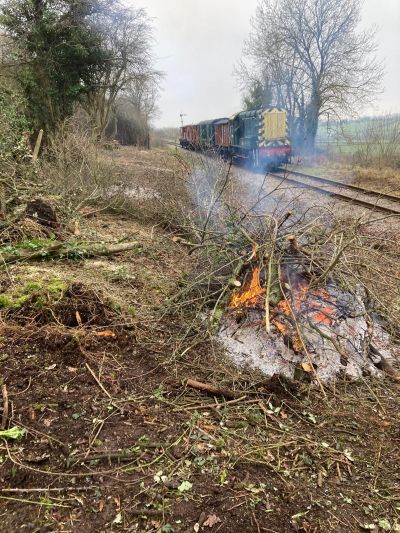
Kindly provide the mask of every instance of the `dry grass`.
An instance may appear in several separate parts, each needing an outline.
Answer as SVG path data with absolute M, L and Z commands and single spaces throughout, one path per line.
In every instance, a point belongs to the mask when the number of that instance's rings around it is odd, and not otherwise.
M 355 178 L 355 184 L 364 187 L 386 193 L 389 193 L 400 196 L 400 169 L 387 167 L 387 168 L 366 167 L 356 166 L 353 170 L 353 174 Z
M 92 203 L 100 205 L 114 204 L 117 200 L 115 187 L 123 182 L 123 175 L 116 170 L 109 158 L 96 143 L 92 134 L 73 124 L 66 123 L 50 140 L 39 162 L 38 171 L 43 184 L 43 188 L 46 192 L 59 197 L 66 211 L 74 211 L 85 205 Z
M 187 164 L 174 154 L 159 150 L 148 151 L 132 147 L 115 147 L 111 150 L 98 144 L 91 133 L 73 123 L 66 123 L 50 141 L 38 165 L 37 171 L 38 175 L 35 185 L 35 193 L 54 198 L 66 217 L 75 218 L 81 209 L 89 206 L 99 209 L 124 213 L 138 220 L 172 226 L 182 219 L 182 212 L 190 201 L 185 182 L 187 171 Z
M 185 160 L 175 153 L 157 149 L 149 151 L 132 147 L 122 147 L 107 156 L 112 160 L 113 167 L 124 177 L 122 187 L 119 192 L 123 195 L 124 200 L 120 206 L 120 210 L 141 221 L 159 223 L 169 227 L 174 227 L 182 222 L 185 212 L 192 202 L 187 187 L 187 180 L 188 166 Z

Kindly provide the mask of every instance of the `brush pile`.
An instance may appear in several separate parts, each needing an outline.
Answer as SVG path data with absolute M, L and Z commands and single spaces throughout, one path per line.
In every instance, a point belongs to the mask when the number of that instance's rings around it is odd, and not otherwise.
M 365 284 L 376 264 L 369 264 L 368 252 L 374 253 L 376 244 L 365 237 L 365 229 L 372 221 L 361 218 L 345 221 L 336 219 L 332 212 L 327 212 L 315 219 L 305 214 L 298 215 L 290 211 L 279 211 L 279 206 L 270 214 L 265 215 L 265 207 L 258 214 L 256 209 L 264 199 L 259 191 L 254 205 L 246 210 L 240 205 L 225 200 L 224 195 L 228 189 L 226 177 L 220 176 L 220 190 L 215 186 L 210 204 L 204 213 L 195 214 L 201 222 L 193 232 L 199 243 L 185 243 L 209 262 L 207 273 L 198 277 L 185 291 L 195 291 L 196 298 L 188 301 L 199 303 L 199 317 L 211 303 L 210 324 L 213 333 L 238 366 L 258 369 L 268 375 L 281 375 L 291 378 L 309 379 L 320 384 L 331 381 L 340 375 L 358 379 L 365 375 L 380 376 L 384 370 L 397 380 L 400 376 L 396 369 L 400 355 L 395 340 L 398 331 L 387 321 L 391 313 L 372 285 Z M 360 263 L 361 254 L 367 258 L 366 263 Z
M 394 346 L 389 336 L 377 319 L 372 318 L 366 303 L 366 294 L 359 285 L 351 292 L 340 289 L 334 279 L 313 264 L 306 254 L 301 254 L 299 246 L 294 246 L 295 239 L 291 235 L 287 245 L 280 250 L 279 257 L 271 255 L 271 247 L 267 256 L 257 253 L 238 280 L 239 287 L 235 289 L 223 314 L 218 333 L 218 337 L 238 365 L 257 368 L 269 375 L 281 375 L 291 378 L 310 376 L 320 383 L 330 381 L 340 374 L 355 378 L 365 375 L 379 375 L 383 368 L 396 375 L 393 365 L 395 358 Z M 279 249 L 275 243 L 275 253 Z

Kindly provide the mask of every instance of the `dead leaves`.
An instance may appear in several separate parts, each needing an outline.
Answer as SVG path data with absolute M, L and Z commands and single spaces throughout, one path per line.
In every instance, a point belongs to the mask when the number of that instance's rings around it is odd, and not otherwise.
M 221 520 L 217 515 L 213 514 L 214 515 L 209 515 L 206 520 L 203 524 L 203 527 L 207 527 L 211 528 L 215 525 L 222 522 L 221 521 Z
M 194 525 L 193 529 L 195 533 L 199 533 L 201 527 L 206 528 L 211 528 L 215 525 L 222 522 L 220 518 L 215 514 L 209 514 L 206 518 L 206 513 L 202 512 L 200 517 L 197 523 Z
M 369 419 L 368 420 L 373 424 L 379 427 L 379 431 L 384 431 L 388 429 L 392 426 L 392 423 L 390 421 L 386 420 L 376 417 L 369 417 Z
M 311 364 L 307 362 L 303 362 L 301 365 L 304 372 L 311 373 L 313 372 L 313 368 Z

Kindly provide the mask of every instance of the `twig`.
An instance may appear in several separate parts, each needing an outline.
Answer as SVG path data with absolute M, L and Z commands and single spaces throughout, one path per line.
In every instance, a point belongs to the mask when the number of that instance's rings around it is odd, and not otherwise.
M 245 500 L 241 502 L 237 504 L 236 504 L 228 509 L 227 511 L 229 512 L 236 508 L 237 508 L 247 503 L 247 501 Z
M 272 243 L 271 249 L 268 262 L 267 281 L 266 287 L 265 310 L 266 330 L 269 335 L 271 330 L 270 317 L 270 296 L 272 277 L 272 266 L 274 255 L 275 243 L 279 226 L 274 219 L 275 226 L 273 234 Z
M 68 487 L 54 487 L 36 488 L 38 487 L 30 488 L 8 488 L 0 489 L 0 493 L 32 493 L 55 492 L 73 492 L 93 490 L 97 490 L 99 486 L 93 485 L 89 485 L 91 486 L 73 487 L 74 486 Z
M 243 259 L 239 259 L 239 260 L 227 284 L 221 293 L 215 305 L 210 319 L 210 323 L 212 331 L 214 332 L 218 331 L 219 326 L 233 289 L 235 288 L 235 282 L 241 271 L 245 263 Z
M 339 250 L 333 258 L 322 274 L 316 279 L 311 282 L 309 286 L 309 290 L 313 288 L 323 281 L 325 281 L 328 275 L 334 268 L 337 264 L 345 251 L 356 239 L 358 237 L 355 237 L 347 242 L 342 246 L 343 237 L 343 233 L 340 238 L 340 246 Z
M 116 409 L 122 413 L 123 411 L 119 406 L 115 404 L 111 395 L 105 388 L 87 362 L 85 365 L 88 370 L 100 388 L 106 395 L 111 401 L 111 403 Z
M 257 520 L 254 510 L 255 509 L 251 509 L 251 510 L 253 517 L 254 520 L 257 528 L 257 532 L 260 533 L 261 533 L 261 531 L 259 523 Z
M 61 504 L 53 503 L 55 502 L 39 501 L 32 501 L 27 499 L 23 499 L 11 497 L 0 496 L 0 499 L 19 502 L 22 503 L 37 505 L 47 507 L 55 507 L 68 508 L 71 506 Z
M 362 378 L 367 387 L 376 400 L 382 411 L 385 415 L 387 414 L 385 409 L 382 403 L 379 399 L 379 398 L 375 393 L 368 383 L 368 381 L 364 378 Z
M 211 384 L 201 382 L 191 379 L 187 379 L 186 386 L 190 387 L 215 396 L 220 396 L 225 397 L 231 399 L 237 399 L 238 394 L 231 390 L 223 388 L 219 388 Z
M 325 398 L 327 397 L 325 390 L 319 377 L 316 372 L 312 358 L 310 354 L 304 341 L 302 333 L 299 326 L 298 321 L 291 305 L 284 291 L 282 285 L 281 290 L 294 322 L 297 334 L 306 355 L 314 376 Z M 278 263 L 278 268 L 279 272 L 278 276 L 280 285 L 281 285 L 281 278 L 280 267 Z
M 214 404 L 210 403 L 206 404 L 191 405 L 187 407 L 179 407 L 179 406 L 173 411 L 180 411 L 185 410 L 187 411 L 204 409 L 205 410 L 214 408 L 215 410 L 216 406 Z M 244 401 L 247 397 L 247 395 L 244 395 L 236 399 L 225 402 L 223 404 L 219 404 L 220 407 L 232 406 L 233 405 Z M 252 403 L 256 403 L 259 401 L 257 400 L 251 400 L 247 402 L 244 402 L 247 404 L 251 402 Z
M 100 454 L 94 455 L 90 455 L 86 457 L 81 458 L 77 457 L 72 457 L 69 459 L 76 459 L 76 462 L 81 463 L 85 463 L 95 461 L 107 460 L 110 461 L 113 459 L 124 462 L 125 461 L 131 462 L 134 459 L 138 459 L 134 452 L 111 452 L 109 453 Z M 70 467 L 69 460 L 66 463 L 67 467 Z

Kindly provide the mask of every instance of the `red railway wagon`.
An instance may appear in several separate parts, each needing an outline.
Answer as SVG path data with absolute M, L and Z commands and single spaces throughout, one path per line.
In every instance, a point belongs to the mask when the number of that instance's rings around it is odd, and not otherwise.
M 217 148 L 226 147 L 230 146 L 230 126 L 229 119 L 226 118 L 218 120 L 214 122 L 215 132 L 215 145 Z
M 196 149 L 199 145 L 199 140 L 200 136 L 199 125 L 187 125 L 182 127 L 181 126 L 180 144 L 182 148 L 189 149 Z

